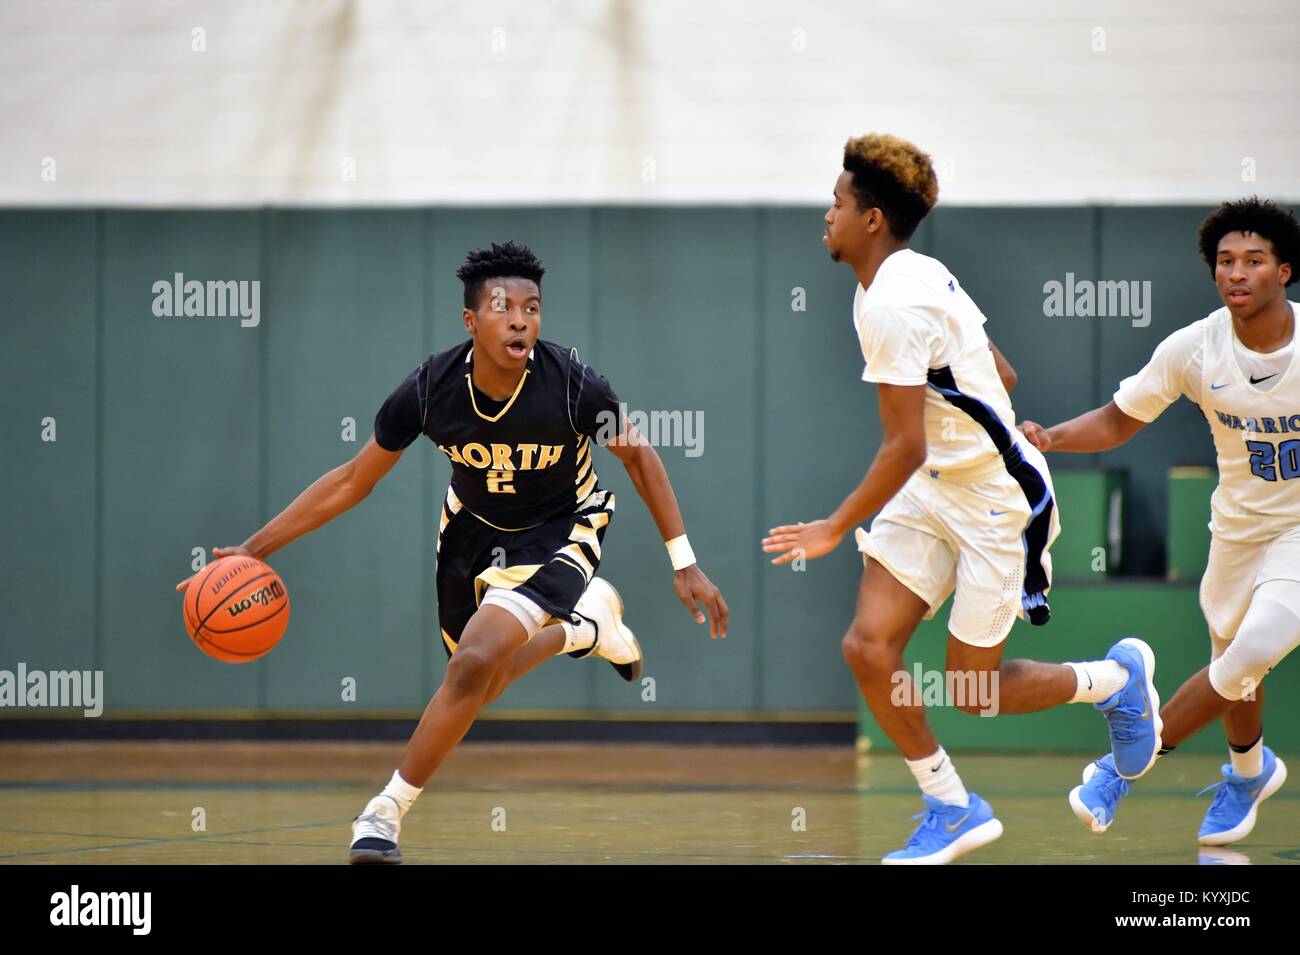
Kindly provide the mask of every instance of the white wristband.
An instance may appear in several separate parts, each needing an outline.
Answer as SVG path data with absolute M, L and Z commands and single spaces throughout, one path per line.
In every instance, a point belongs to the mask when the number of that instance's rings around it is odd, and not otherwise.
M 696 558 L 689 543 L 687 536 L 684 534 L 666 542 L 667 548 L 674 571 L 679 571 L 696 563 Z

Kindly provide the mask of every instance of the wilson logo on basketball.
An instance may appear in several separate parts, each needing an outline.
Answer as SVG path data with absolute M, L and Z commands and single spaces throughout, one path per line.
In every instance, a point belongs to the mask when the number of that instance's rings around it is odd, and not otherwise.
M 242 562 L 218 579 L 211 587 L 210 593 L 215 597 L 230 581 L 243 574 L 244 571 L 257 566 L 255 562 Z
M 249 609 L 254 605 L 267 606 L 273 601 L 284 597 L 285 591 L 280 581 L 275 581 L 238 601 L 227 606 L 226 609 L 231 617 L 236 617 Z
M 272 568 L 256 558 L 228 556 L 208 565 L 207 569 L 194 577 L 188 587 L 183 605 L 183 617 L 187 632 L 196 645 L 209 656 L 230 663 L 245 663 L 261 658 L 276 645 L 286 630 L 290 613 L 290 599 L 286 586 Z

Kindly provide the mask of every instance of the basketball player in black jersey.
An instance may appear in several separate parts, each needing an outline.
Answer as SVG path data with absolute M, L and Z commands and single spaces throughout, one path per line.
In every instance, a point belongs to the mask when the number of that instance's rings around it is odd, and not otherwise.
M 699 624 L 709 615 L 711 637 L 725 637 L 729 608 L 695 561 L 666 471 L 656 451 L 620 416 L 619 401 L 605 379 L 579 361 L 576 351 L 540 340 L 542 263 L 525 247 L 509 243 L 471 252 L 457 274 L 465 288 L 463 321 L 471 340 L 424 360 L 388 398 L 376 415 L 374 435 L 353 460 L 326 474 L 241 547 L 215 549 L 216 556 L 239 554 L 263 558 L 360 502 L 421 434 L 428 436 L 451 461 L 453 477 L 440 513 L 436 581 L 441 639 L 450 658 L 443 683 L 430 701 L 391 780 L 354 821 L 351 862 L 401 862 L 397 841 L 402 817 L 483 708 L 517 678 L 557 654 L 606 658 L 626 681 L 636 681 L 641 671 L 641 649 L 622 619 L 622 602 L 614 588 L 596 575 L 604 535 L 614 511 L 614 495 L 599 486 L 592 445 L 601 443 L 621 461 L 665 540 L 675 573 L 673 590 Z

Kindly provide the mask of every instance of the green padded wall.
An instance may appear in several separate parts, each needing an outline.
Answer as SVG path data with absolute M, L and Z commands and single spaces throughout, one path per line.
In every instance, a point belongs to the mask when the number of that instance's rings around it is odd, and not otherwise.
M 427 354 L 461 340 L 461 288 L 453 273 L 468 248 L 511 237 L 531 244 L 546 262 L 544 336 L 577 346 L 633 409 L 700 412 L 704 422 L 703 456 L 661 448 L 704 568 L 723 589 L 733 612 L 729 639 L 712 642 L 673 598 L 664 547 L 619 464 L 601 453 L 596 466 L 620 500 L 602 569 L 622 590 L 656 682 L 654 703 L 592 664 L 557 660 L 506 693 L 497 710 L 656 715 L 706 713 L 852 713 L 857 693 L 839 654 L 862 566 L 850 543 L 799 572 L 771 567 L 757 544 L 770 525 L 825 516 L 861 479 L 881 438 L 872 388 L 863 384 L 850 317 L 854 278 L 824 254 L 821 208 L 562 208 L 167 211 L 0 211 L 0 277 L 4 282 L 4 460 L 5 591 L 0 667 L 104 668 L 109 712 L 378 712 L 421 708 L 444 668 L 431 589 L 434 524 L 449 469 L 427 441 L 414 446 L 366 502 L 274 558 L 295 602 L 286 641 L 262 662 L 238 668 L 205 659 L 184 636 L 174 581 L 189 573 L 192 548 L 237 543 L 365 441 L 381 400 Z M 1205 210 L 1189 208 L 938 209 L 915 236 L 915 248 L 943 257 L 989 317 L 989 334 L 1017 368 L 1016 413 L 1047 425 L 1100 404 L 1166 334 L 1214 307 L 1214 291 L 1194 251 L 1193 228 Z M 1050 456 L 1068 520 L 1058 551 L 1058 581 L 1090 574 L 1091 541 L 1106 530 L 1096 469 L 1124 472 L 1123 573 L 1165 575 L 1170 466 L 1213 464 L 1205 427 L 1194 408 L 1178 406 L 1126 447 L 1105 455 Z M 1153 322 L 1142 330 L 1116 320 L 1045 318 L 1043 284 L 1066 275 L 1153 280 Z M 243 329 L 237 319 L 155 317 L 152 284 L 179 272 L 188 278 L 261 281 L 261 324 Z M 1079 604 L 1061 596 L 1055 632 L 1087 635 L 1094 617 L 1119 627 L 1132 602 L 1124 585 L 1104 585 Z M 57 419 L 57 442 L 40 441 L 42 418 Z M 341 682 L 355 680 L 357 702 L 342 701 Z M 1205 639 L 1192 602 L 1193 645 Z
M 1118 552 L 1122 555 L 1122 507 L 1124 476 L 1122 472 L 1105 470 L 1089 471 L 1054 471 L 1053 481 L 1062 532 L 1051 549 L 1054 581 L 1077 579 L 1093 580 L 1111 575 L 1118 565 Z
M 1197 583 L 1205 570 L 1211 537 L 1208 525 L 1210 518 L 1210 500 L 1218 482 L 1217 469 L 1201 467 L 1175 467 L 1168 472 L 1168 492 L 1169 526 L 1167 578 L 1172 581 L 1183 580 Z

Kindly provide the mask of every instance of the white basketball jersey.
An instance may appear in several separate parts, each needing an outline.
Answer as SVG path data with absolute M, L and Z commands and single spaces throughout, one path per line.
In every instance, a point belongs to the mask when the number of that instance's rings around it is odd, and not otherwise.
M 1145 368 L 1121 383 L 1114 399 L 1122 411 L 1139 420 L 1151 422 L 1182 393 L 1198 405 L 1208 422 L 1216 448 L 1219 484 L 1212 498 L 1211 532 L 1218 538 L 1245 543 L 1265 542 L 1300 524 L 1300 371 L 1294 358 L 1294 334 L 1287 364 L 1244 350 L 1236 340 L 1231 313 L 1225 307 L 1165 338 Z M 1300 326 L 1300 305 L 1290 305 Z M 1248 368 L 1242 369 L 1243 356 L 1247 356 Z
M 986 318 L 942 262 L 905 248 L 890 255 L 881 265 L 868 290 L 858 286 L 854 303 L 854 321 L 865 363 L 863 381 L 900 385 L 927 385 L 924 410 L 927 450 L 925 468 L 955 478 L 983 471 L 1002 459 L 1003 450 L 1020 443 L 1010 399 L 999 377 L 984 329 Z

